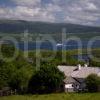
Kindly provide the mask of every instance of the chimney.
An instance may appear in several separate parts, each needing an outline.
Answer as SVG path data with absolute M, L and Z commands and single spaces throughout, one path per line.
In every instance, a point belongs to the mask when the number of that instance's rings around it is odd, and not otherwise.
M 88 67 L 88 64 L 84 64 L 84 67 Z
M 78 66 L 78 70 L 81 70 L 81 65 L 80 64 L 76 65 Z

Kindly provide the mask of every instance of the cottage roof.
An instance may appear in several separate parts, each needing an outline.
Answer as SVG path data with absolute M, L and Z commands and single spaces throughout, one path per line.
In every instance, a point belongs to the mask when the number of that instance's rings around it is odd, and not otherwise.
M 89 75 L 91 74 L 95 74 L 100 75 L 100 68 L 98 67 L 82 67 L 80 68 L 82 69 L 78 70 L 77 66 L 58 66 L 58 69 L 63 72 L 64 72 L 65 76 L 67 77 L 80 78 L 85 78 Z
M 91 74 L 97 74 L 98 75 L 100 71 L 100 68 L 96 67 L 82 67 L 81 70 L 73 71 L 74 72 L 70 75 L 73 77 L 80 78 L 85 78 Z
M 73 66 L 58 66 L 58 69 L 63 72 L 64 72 L 65 76 L 70 77 L 73 72 L 77 67 Z
M 71 77 L 66 77 L 66 79 L 64 79 L 64 83 L 68 83 L 67 84 L 71 83 L 75 83 L 77 81 Z

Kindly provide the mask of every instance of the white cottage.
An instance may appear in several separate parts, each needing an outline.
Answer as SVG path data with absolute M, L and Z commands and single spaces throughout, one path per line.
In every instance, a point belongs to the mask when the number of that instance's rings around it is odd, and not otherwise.
M 64 72 L 64 73 L 66 77 L 66 79 L 64 81 L 64 86 L 65 92 L 74 92 L 81 91 L 86 89 L 85 78 L 89 76 L 87 75 L 94 74 L 98 74 L 96 75 L 100 76 L 100 68 L 98 67 L 89 67 L 86 65 L 82 67 L 80 64 L 77 66 L 60 66 L 62 65 L 58 66 L 58 68 L 59 70 L 63 72 Z

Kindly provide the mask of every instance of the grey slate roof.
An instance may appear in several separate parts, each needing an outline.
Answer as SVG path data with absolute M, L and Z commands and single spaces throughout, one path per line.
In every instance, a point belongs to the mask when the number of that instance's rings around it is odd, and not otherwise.
M 73 72 L 73 70 L 74 70 L 78 67 L 72 66 L 58 66 L 58 69 L 63 72 L 64 72 L 65 76 L 70 77 Z
M 100 72 L 100 68 L 96 67 L 82 67 L 81 70 L 74 71 L 71 75 L 72 77 L 81 78 L 86 78 L 88 75 L 93 74 L 97 74 L 97 76 Z
M 98 67 L 81 67 L 81 69 L 79 70 L 77 70 L 77 66 L 58 66 L 58 69 L 63 72 L 64 72 L 65 76 L 67 77 L 80 78 L 85 78 L 89 75 L 91 74 L 95 74 L 100 75 L 100 68 Z
M 64 83 L 68 83 L 66 84 L 72 83 L 76 83 L 76 80 L 71 77 L 66 77 L 66 79 L 64 79 Z

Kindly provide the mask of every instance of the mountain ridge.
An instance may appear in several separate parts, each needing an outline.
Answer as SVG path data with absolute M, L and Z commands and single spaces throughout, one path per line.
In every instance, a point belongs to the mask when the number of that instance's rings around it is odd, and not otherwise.
M 86 32 L 84 33 L 89 32 L 100 32 L 100 27 L 94 26 L 89 26 L 76 24 L 68 23 L 55 23 L 47 22 L 33 21 L 17 20 L 8 20 L 0 19 L 0 33 L 21 33 L 25 31 L 26 30 L 27 30 L 31 33 L 38 33 L 36 34 L 41 33 L 45 34 L 48 33 L 52 34 L 55 33 L 61 33 L 63 28 L 66 28 L 67 32 L 70 33 L 79 33 Z

